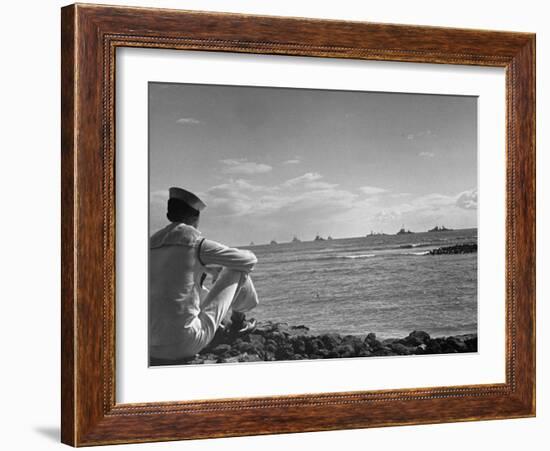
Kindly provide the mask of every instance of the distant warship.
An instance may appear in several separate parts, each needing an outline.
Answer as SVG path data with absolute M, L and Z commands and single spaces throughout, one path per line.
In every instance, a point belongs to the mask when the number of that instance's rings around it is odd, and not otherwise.
M 395 234 L 398 235 L 412 234 L 415 233 L 409 230 L 405 230 L 404 226 L 402 226 L 402 228 Z
M 368 237 L 385 236 L 387 236 L 387 234 L 383 232 L 375 232 L 371 230 L 371 232 L 365 236 Z
M 433 229 L 428 230 L 428 232 L 444 232 L 451 231 L 454 229 L 449 229 L 444 226 L 439 227 L 439 226 L 436 225 Z

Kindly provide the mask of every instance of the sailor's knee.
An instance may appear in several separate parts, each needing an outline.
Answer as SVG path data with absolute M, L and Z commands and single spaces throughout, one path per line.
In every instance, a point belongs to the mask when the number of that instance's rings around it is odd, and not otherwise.
M 259 300 L 257 296 L 251 296 L 249 300 L 250 309 L 257 307 L 259 304 Z
M 242 273 L 243 272 L 232 269 L 226 267 L 224 268 L 223 268 L 218 278 L 219 281 L 222 277 L 225 280 L 230 279 L 234 279 L 238 281 L 239 281 L 242 275 Z

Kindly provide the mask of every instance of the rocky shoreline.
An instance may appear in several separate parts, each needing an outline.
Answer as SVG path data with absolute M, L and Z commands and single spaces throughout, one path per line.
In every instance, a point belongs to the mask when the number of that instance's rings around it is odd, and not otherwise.
M 223 331 L 219 331 L 212 343 L 192 359 L 168 361 L 152 360 L 151 365 L 172 365 L 226 363 L 339 358 L 438 354 L 477 352 L 477 334 L 471 334 L 432 338 L 424 331 L 413 331 L 406 338 L 378 339 L 373 332 L 366 335 L 312 334 L 307 326 L 290 326 L 284 323 L 265 322 L 260 324 L 251 332 L 244 335 L 236 335 Z
M 442 247 L 435 249 L 429 251 L 429 255 L 457 254 L 476 253 L 477 251 L 477 243 L 466 243 L 464 244 L 459 244 L 451 246 Z

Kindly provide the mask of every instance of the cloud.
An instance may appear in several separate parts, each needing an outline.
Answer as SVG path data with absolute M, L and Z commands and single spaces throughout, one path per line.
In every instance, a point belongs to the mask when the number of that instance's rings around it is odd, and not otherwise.
M 257 163 L 249 161 L 246 159 L 225 159 L 220 161 L 224 166 L 221 171 L 226 174 L 245 175 L 249 175 L 266 173 L 271 171 L 272 167 L 269 165 L 261 163 Z
M 308 189 L 315 190 L 329 190 L 338 187 L 338 184 L 329 183 L 324 181 L 316 181 L 309 183 L 304 186 Z
M 432 193 L 408 199 L 404 202 L 400 202 L 394 205 L 388 206 L 379 203 L 372 213 L 371 220 L 374 228 L 392 232 L 403 224 L 414 231 L 422 231 L 437 225 L 444 225 L 457 228 L 466 227 L 474 227 L 477 223 L 475 208 L 477 208 L 477 190 L 473 189 L 454 195 Z
M 419 153 L 418 156 L 424 158 L 431 158 L 435 157 L 435 153 L 426 151 L 423 151 Z
M 476 210 L 478 205 L 478 192 L 476 188 L 466 191 L 459 194 L 456 200 L 456 206 L 463 209 L 468 210 Z
M 196 194 L 208 204 L 203 222 L 205 236 L 235 245 L 245 244 L 253 240 L 257 243 L 272 240 L 290 240 L 294 234 L 303 239 L 312 239 L 315 234 L 339 236 L 359 236 L 371 230 L 395 233 L 402 225 L 414 231 L 424 231 L 436 225 L 443 225 L 454 228 L 475 227 L 477 223 L 476 207 L 477 203 L 477 189 L 472 189 L 453 194 L 430 193 L 416 196 L 410 193 L 394 193 L 381 187 L 365 186 L 352 190 L 341 188 L 338 184 L 326 182 L 319 172 L 309 172 L 297 177 L 271 185 L 240 177 L 235 177 Z M 169 193 L 165 190 L 152 192 L 150 198 L 152 231 L 165 224 L 166 202 Z
M 399 193 L 393 193 L 389 195 L 389 197 L 397 199 L 410 196 L 413 194 L 406 192 L 401 192 Z
M 367 195 L 374 195 L 384 193 L 388 192 L 387 191 L 387 190 L 382 188 L 370 186 L 363 186 L 358 189 L 362 192 Z
M 401 135 L 406 137 L 407 140 L 414 140 L 418 138 L 425 137 L 429 137 L 433 135 L 431 130 L 428 129 L 423 131 L 412 133 L 404 134 L 403 132 Z
M 149 221 L 150 233 L 152 233 L 159 229 L 164 223 L 166 217 L 167 203 L 168 198 L 169 194 L 168 190 L 157 190 L 155 191 L 151 191 L 149 195 Z
M 252 197 L 251 195 L 256 191 L 250 183 L 241 179 L 232 180 L 227 183 L 214 186 L 208 189 L 203 195 L 204 198 L 209 207 L 209 212 L 213 212 L 217 216 L 221 216 L 242 215 L 249 211 L 252 207 L 251 201 Z
M 182 117 L 184 118 L 179 118 L 176 122 L 177 124 L 186 125 L 194 125 L 201 124 L 201 121 L 192 117 Z
M 240 198 L 247 197 L 249 194 L 261 192 L 268 190 L 270 188 L 259 185 L 253 184 L 246 180 L 242 179 L 229 180 L 229 182 L 213 186 L 206 191 L 209 195 L 214 196 L 227 197 Z
M 326 183 L 315 177 L 311 181 L 308 177 L 301 179 L 303 183 L 286 185 L 282 183 L 267 185 L 250 180 L 238 179 L 211 187 L 201 196 L 208 205 L 202 224 L 202 232 L 213 239 L 235 245 L 247 244 L 252 240 L 257 243 L 268 242 L 273 239 L 280 241 L 290 240 L 294 234 L 303 239 L 313 239 L 316 233 L 336 234 L 334 219 L 343 217 L 353 210 L 358 195 L 346 190 L 336 188 L 334 184 Z M 319 188 L 320 183 L 325 184 L 329 188 Z M 313 188 L 308 187 L 309 182 L 314 184 Z
M 306 183 L 309 183 L 318 180 L 322 178 L 321 174 L 320 174 L 316 172 L 309 172 L 300 176 L 287 180 L 283 182 L 283 186 L 287 186 L 287 187 L 299 185 Z
M 317 173 L 306 173 L 304 175 L 273 186 L 269 186 L 258 184 L 242 179 L 237 179 L 209 188 L 204 194 L 205 199 L 213 215 L 232 216 L 241 216 L 246 215 L 250 218 L 287 217 L 289 212 L 295 212 L 317 218 L 327 216 L 327 208 L 332 212 L 350 208 L 356 195 L 345 190 L 337 189 L 337 185 L 321 181 L 322 176 Z
M 373 217 L 377 223 L 384 223 L 393 222 L 400 219 L 400 214 L 397 212 L 393 210 L 381 210 L 377 212 L 376 212 Z
M 352 209 L 356 195 L 346 190 L 329 188 L 321 190 L 309 191 L 304 192 L 298 195 L 291 195 L 286 197 L 284 205 L 282 205 L 281 211 L 285 214 L 293 213 L 297 216 L 308 217 L 310 224 L 315 224 L 321 221 L 330 221 L 334 216 Z
M 403 203 L 400 203 L 389 208 L 384 208 L 380 210 L 384 217 L 398 218 L 408 214 L 412 214 L 421 215 L 421 214 L 437 212 L 447 207 L 453 207 L 456 202 L 456 196 L 450 196 L 434 193 L 426 195 L 420 196 Z
M 316 172 L 309 172 L 297 177 L 287 180 L 281 184 L 282 186 L 287 188 L 291 187 L 303 189 L 308 190 L 324 190 L 336 188 L 339 184 L 334 184 L 319 180 L 323 178 L 322 175 Z
M 295 159 L 290 159 L 283 162 L 283 164 L 288 165 L 292 165 L 301 163 L 301 160 L 297 158 Z

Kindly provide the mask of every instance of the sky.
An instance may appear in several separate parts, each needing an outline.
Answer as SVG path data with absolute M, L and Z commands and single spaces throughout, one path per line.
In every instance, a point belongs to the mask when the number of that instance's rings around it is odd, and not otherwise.
M 196 193 L 207 205 L 201 216 L 200 229 L 205 237 L 231 245 L 289 241 L 295 236 L 303 240 L 312 240 L 316 234 L 338 238 L 362 236 L 370 232 L 396 233 L 401 227 L 419 232 L 441 224 L 451 228 L 477 227 L 477 97 L 259 87 L 149 83 L 150 233 L 167 224 L 166 205 L 169 187 L 178 186 Z

